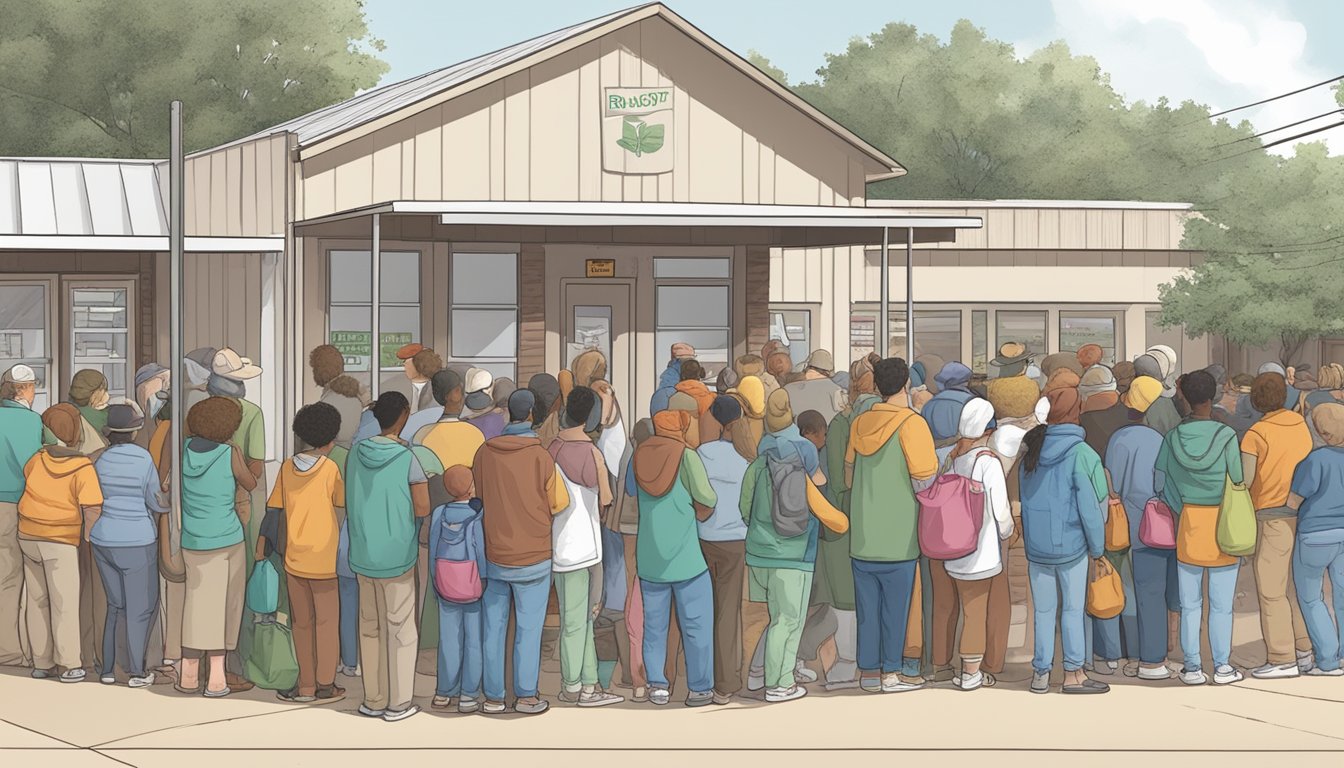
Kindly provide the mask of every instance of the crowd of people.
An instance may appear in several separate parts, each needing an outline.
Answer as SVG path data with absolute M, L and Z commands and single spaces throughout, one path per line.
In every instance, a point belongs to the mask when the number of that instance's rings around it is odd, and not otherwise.
M 1032 693 L 1050 692 L 1052 668 L 1062 661 L 1064 694 L 1105 694 L 1105 675 L 1223 685 L 1244 679 L 1231 660 L 1233 596 L 1243 558 L 1253 567 L 1267 662 L 1247 672 L 1260 679 L 1339 675 L 1344 607 L 1344 368 L 1265 365 L 1254 375 L 1229 376 L 1220 366 L 1182 373 L 1173 350 L 1156 345 L 1134 360 L 1107 365 L 1097 345 L 1037 358 L 1021 343 L 1002 344 L 988 379 L 955 360 L 866 356 L 841 371 L 823 349 L 798 362 L 775 340 L 709 376 L 689 344 L 673 344 L 646 418 L 628 425 L 601 352 L 585 350 L 557 375 L 535 374 L 524 388 L 479 368 L 457 368 L 417 343 L 398 351 L 407 375 L 371 403 L 334 346 L 317 347 L 308 360 L 321 398 L 298 411 L 291 426 L 297 447 L 266 488 L 264 423 L 245 386 L 262 371 L 232 349 L 200 349 L 188 354 L 181 383 L 153 363 L 136 372 L 134 399 L 113 403 L 101 372 L 79 371 L 62 403 L 34 413 L 35 371 L 19 364 L 5 372 L 0 390 L 0 664 L 31 666 L 32 677 L 80 683 L 91 668 L 104 684 L 170 682 L 179 692 L 219 698 L 260 683 L 288 702 L 340 701 L 339 677 L 362 678 L 361 714 L 394 722 L 418 713 L 413 687 L 420 648 L 436 648 L 435 711 L 540 714 L 551 706 L 538 689 L 550 614 L 561 679 L 557 702 L 597 708 L 626 700 L 666 706 L 683 669 L 686 706 L 726 705 L 745 688 L 776 704 L 806 696 L 809 684 L 895 694 L 946 682 L 965 692 L 996 685 L 1006 663 L 1011 609 L 1008 552 L 1021 544 L 1033 610 Z M 282 615 L 297 671 L 291 685 L 248 679 L 262 644 L 247 638 Z M 184 398 L 180 512 L 171 511 L 170 397 Z M 263 563 L 280 573 L 283 599 L 267 608 L 264 601 Z M 1092 594 L 1110 573 L 1118 596 L 1103 610 Z M 1322 595 L 1329 574 L 1335 619 Z M 1173 648 L 1184 658 L 1177 671 L 1166 664 Z

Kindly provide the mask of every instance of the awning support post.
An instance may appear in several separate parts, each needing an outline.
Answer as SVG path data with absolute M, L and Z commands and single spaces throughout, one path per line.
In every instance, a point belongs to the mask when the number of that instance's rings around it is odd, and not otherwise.
M 380 302 L 381 253 L 380 242 L 381 214 L 376 212 L 372 215 L 371 260 L 371 345 L 370 356 L 371 377 L 370 390 L 372 398 L 377 399 L 380 394 L 381 363 L 380 324 L 381 307 Z
M 175 100 L 170 103 L 169 218 L 169 275 L 170 325 L 169 329 L 171 390 L 170 405 L 170 448 L 171 454 L 169 535 L 171 553 L 176 554 L 180 547 L 180 528 L 182 500 L 181 473 L 185 415 L 184 330 L 183 300 L 184 278 L 184 166 L 182 101 Z
M 908 365 L 914 365 L 914 314 L 913 291 L 913 228 L 907 226 L 906 231 L 906 358 Z
M 874 333 L 874 350 L 880 357 L 885 358 L 890 354 L 890 348 L 889 303 L 890 299 L 889 290 L 889 227 L 885 226 L 882 229 L 882 248 L 880 260 L 880 302 L 878 326 Z

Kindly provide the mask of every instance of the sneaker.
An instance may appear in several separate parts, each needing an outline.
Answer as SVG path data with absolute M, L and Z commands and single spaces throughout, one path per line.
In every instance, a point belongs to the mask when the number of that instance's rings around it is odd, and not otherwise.
M 713 691 L 704 691 L 700 692 L 692 691 L 688 695 L 685 701 L 686 707 L 699 707 L 708 705 L 713 703 Z
M 449 709 L 452 705 L 453 697 L 449 696 L 445 696 L 435 695 L 432 699 L 430 705 L 432 709 Z
M 1251 671 L 1252 677 L 1263 680 L 1282 679 L 1289 679 L 1298 677 L 1301 673 L 1297 662 L 1291 662 L 1282 664 L 1266 664 Z
M 141 676 L 132 676 L 128 681 L 128 687 L 135 689 L 148 687 L 154 684 L 156 677 L 155 672 L 150 671 Z
M 875 673 L 871 674 L 866 673 L 861 675 L 859 683 L 859 687 L 866 692 L 875 693 L 880 693 L 882 690 L 881 677 Z
M 348 677 L 359 677 L 359 670 L 358 666 L 345 666 L 343 665 L 338 668 L 338 672 L 342 675 Z
M 1139 676 L 1140 663 L 1136 661 L 1130 661 L 1123 666 L 1122 672 L 1124 676 L 1133 678 Z
M 978 672 L 972 675 L 963 673 L 953 678 L 952 682 L 957 689 L 964 691 L 973 691 L 978 689 L 983 686 L 985 680 L 985 676 L 983 672 Z
M 716 689 L 713 693 L 713 705 L 723 706 L 731 703 L 732 698 L 731 694 L 720 693 Z
M 39 679 L 39 680 L 52 678 L 55 674 L 54 669 L 43 669 L 33 668 L 30 674 L 33 679 Z
M 895 693 L 908 692 L 925 688 L 926 682 L 923 678 L 907 678 L 900 673 L 883 674 L 881 682 L 881 690 L 885 693 Z
M 857 678 L 848 678 L 850 679 L 828 680 L 825 684 L 825 690 L 832 691 L 844 690 L 858 688 L 861 686 L 861 681 Z M 880 691 L 880 679 L 877 683 Z
M 502 701 L 493 701 L 487 700 L 482 706 L 481 711 L 485 714 L 490 715 L 503 714 L 507 712 L 508 708 L 506 703 Z
M 346 693 L 345 689 L 334 684 L 327 685 L 317 685 L 315 693 L 315 700 L 320 704 L 334 703 L 344 699 Z
M 802 660 L 798 660 L 795 665 L 794 674 L 795 681 L 798 683 L 815 683 L 818 679 L 818 675 L 814 671 L 807 667 Z
M 1244 676 L 1241 671 L 1229 665 L 1221 665 L 1215 671 L 1212 682 L 1216 685 L 1225 685 L 1235 683 L 1244 680 Z M 1293 668 L 1294 672 L 1293 677 L 1297 677 L 1296 668 L 1294 664 Z
M 115 675 L 111 674 L 102 674 L 99 679 L 101 684 L 108 685 L 115 685 L 116 681 Z
M 1099 661 L 1093 665 L 1092 671 L 1102 675 L 1112 676 L 1118 671 L 1120 666 L 1118 661 Z
M 750 691 L 758 691 L 765 688 L 764 675 L 764 670 L 749 669 L 746 687 Z
M 943 667 L 937 668 L 934 672 L 932 679 L 933 682 L 946 682 L 954 680 L 959 674 L 951 665 Z
M 285 691 L 279 691 L 275 694 L 279 700 L 295 703 L 307 703 L 315 701 L 316 697 L 312 695 L 300 695 L 296 687 Z
M 766 703 L 780 703 L 790 701 L 801 698 L 807 695 L 807 690 L 801 686 L 795 685 L 788 688 L 771 688 L 766 691 L 765 696 Z
M 1337 668 L 1330 670 L 1323 669 L 1318 666 L 1313 665 L 1313 667 L 1304 674 L 1310 676 L 1329 676 L 1331 677 L 1344 676 L 1344 668 Z
M 372 718 L 380 718 L 384 717 L 386 713 L 386 709 L 374 709 L 364 704 L 362 702 L 357 711 L 362 715 Z
M 620 703 L 624 701 L 624 697 L 602 691 L 595 691 L 580 694 L 577 705 L 582 708 L 596 708 Z
M 418 705 L 412 704 L 401 710 L 389 710 L 385 711 L 382 717 L 385 722 L 397 722 L 418 714 L 421 710 Z
M 84 681 L 86 677 L 86 670 L 80 668 L 75 669 L 70 669 L 64 672 L 59 677 L 61 683 L 79 683 Z
M 1316 667 L 1313 651 L 1297 652 L 1297 665 L 1301 673 L 1306 674 Z
M 535 698 L 530 701 L 522 700 L 515 701 L 514 707 L 514 711 L 521 714 L 530 715 L 538 715 L 546 712 L 549 708 L 549 702 L 544 699 L 539 698 Z
M 1150 666 L 1139 664 L 1136 669 L 1136 673 L 1134 676 L 1141 680 L 1150 681 L 1166 680 L 1172 678 L 1172 671 L 1165 665 Z
M 563 703 L 572 704 L 576 704 L 579 702 L 582 695 L 581 689 L 570 691 L 562 688 L 561 692 L 557 695 L 557 700 Z
M 1050 688 L 1050 673 L 1048 672 L 1034 672 L 1030 688 L 1031 692 L 1037 694 L 1045 694 L 1049 692 Z
M 1194 686 L 1203 685 L 1207 682 L 1207 678 L 1201 669 L 1197 669 L 1191 670 L 1186 668 L 1182 668 L 1180 675 L 1181 682 L 1187 685 Z
M 670 701 L 670 692 L 664 688 L 653 688 L 649 690 L 648 699 L 652 704 L 659 706 L 666 706 Z
M 481 706 L 479 700 L 464 697 L 459 700 L 457 708 L 458 714 L 471 714 L 480 710 Z

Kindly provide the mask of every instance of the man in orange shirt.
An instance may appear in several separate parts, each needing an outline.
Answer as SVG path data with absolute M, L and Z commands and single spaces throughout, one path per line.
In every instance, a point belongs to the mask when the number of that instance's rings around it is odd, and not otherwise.
M 78 546 L 82 536 L 86 540 L 100 513 L 103 498 L 94 467 L 85 455 L 63 446 L 45 446 L 24 466 L 25 488 L 18 504 L 18 535 L 27 590 L 26 620 L 33 660 L 32 677 L 39 679 L 51 678 L 59 665 L 61 682 L 81 682 L 86 675 L 82 666 L 79 605 L 80 588 Z M 73 405 L 62 403 L 47 409 L 42 418 L 43 424 L 61 443 L 78 443 L 83 427 L 82 415 Z
M 1296 536 L 1296 512 L 1287 506 L 1295 467 L 1311 452 L 1313 445 L 1311 434 L 1301 415 L 1283 408 L 1287 394 L 1287 383 L 1284 375 L 1270 371 L 1257 376 L 1252 386 L 1251 405 L 1265 415 L 1249 429 L 1241 443 L 1243 475 L 1250 483 L 1250 492 L 1257 511 L 1257 548 L 1252 561 L 1257 587 L 1263 636 L 1267 652 L 1267 662 L 1250 673 L 1257 679 L 1295 678 L 1312 667 L 1312 648 L 1291 578 L 1292 554 Z

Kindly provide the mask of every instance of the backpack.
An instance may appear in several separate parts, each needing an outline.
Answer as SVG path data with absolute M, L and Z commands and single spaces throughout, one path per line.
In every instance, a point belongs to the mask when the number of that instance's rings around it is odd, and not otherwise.
M 924 555 L 934 560 L 955 560 L 967 556 L 976 550 L 984 520 L 984 489 L 982 484 L 964 476 L 951 472 L 952 460 L 950 456 L 947 465 L 930 486 L 916 495 L 919 504 L 918 527 L 917 531 L 920 548 Z M 976 462 L 982 456 L 994 456 L 990 451 L 981 451 L 976 456 Z
M 783 538 L 792 538 L 808 532 L 810 524 L 810 512 L 807 500 L 807 475 L 804 469 L 801 456 L 796 451 L 785 457 L 775 450 L 770 450 L 764 454 L 771 485 L 771 519 L 776 533 Z
M 438 537 L 433 566 L 433 581 L 437 595 L 445 601 L 462 604 L 475 602 L 482 597 L 483 589 L 476 548 L 476 535 L 481 523 L 480 511 L 462 523 L 451 523 L 441 519 L 437 528 L 432 534 Z

